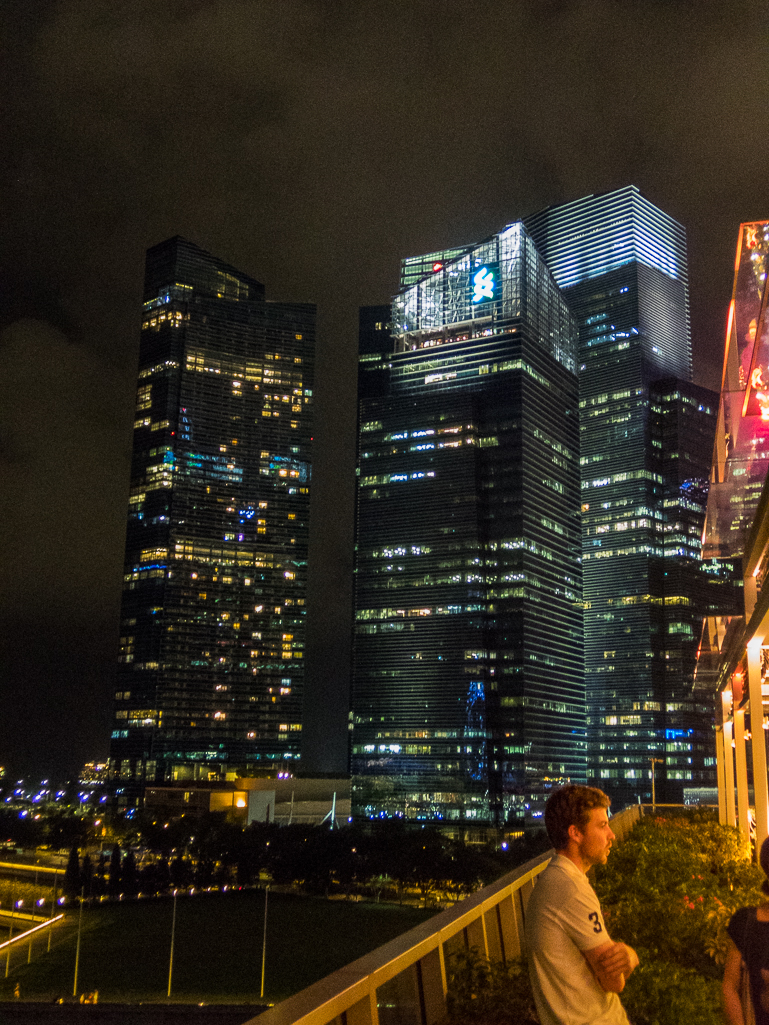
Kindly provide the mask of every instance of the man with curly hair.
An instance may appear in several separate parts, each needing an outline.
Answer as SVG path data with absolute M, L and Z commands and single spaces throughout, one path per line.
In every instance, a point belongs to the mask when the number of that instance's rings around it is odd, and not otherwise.
M 569 784 L 551 793 L 545 808 L 545 825 L 556 855 L 538 877 L 527 907 L 525 928 L 530 973 L 537 1009 L 542 1025 L 627 1025 L 628 1019 L 617 994 L 623 991 L 626 979 L 639 963 L 636 953 L 626 944 L 613 942 L 608 935 L 598 899 L 586 875 L 593 865 L 606 863 L 614 836 L 609 824 L 608 811 L 610 800 L 604 792 L 596 788 Z

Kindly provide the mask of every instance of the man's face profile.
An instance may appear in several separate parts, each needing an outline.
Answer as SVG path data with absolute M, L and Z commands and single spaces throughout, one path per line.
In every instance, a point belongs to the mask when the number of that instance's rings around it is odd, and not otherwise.
M 588 821 L 582 831 L 576 826 L 569 827 L 569 835 L 578 847 L 576 852 L 586 866 L 592 866 L 598 864 L 605 864 L 615 836 L 610 827 L 607 810 L 603 808 L 595 808 L 590 811 Z

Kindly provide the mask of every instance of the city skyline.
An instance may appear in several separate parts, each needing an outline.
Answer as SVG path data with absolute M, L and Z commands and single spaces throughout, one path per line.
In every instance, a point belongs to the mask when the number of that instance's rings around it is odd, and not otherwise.
M 107 753 L 132 428 L 143 254 L 147 247 L 179 233 L 264 282 L 275 299 L 317 303 L 319 311 L 315 507 L 311 515 L 309 606 L 318 609 L 306 659 L 316 695 L 319 762 L 344 746 L 346 733 L 330 744 L 326 726 L 340 714 L 328 699 L 348 663 L 355 400 L 357 307 L 388 300 L 398 289 L 397 266 L 406 255 L 463 245 L 539 209 L 631 183 L 688 229 L 695 381 L 718 388 L 738 224 L 767 216 L 763 180 L 767 143 L 759 131 L 768 87 L 757 74 L 767 17 L 746 2 L 692 14 L 689 5 L 521 4 L 509 10 L 487 2 L 436 16 L 433 2 L 365 7 L 344 1 L 329 12 L 299 1 L 272 11 L 265 5 L 184 5 L 28 4 L 9 0 L 1 66 L 6 76 L 1 187 L 6 218 L 0 249 L 1 310 L 0 437 L 3 530 L 0 536 L 0 686 L 5 709 L 0 728 L 0 759 L 15 771 L 65 772 Z M 445 72 L 460 56 L 474 69 L 472 84 Z M 473 145 L 461 141 L 472 125 Z

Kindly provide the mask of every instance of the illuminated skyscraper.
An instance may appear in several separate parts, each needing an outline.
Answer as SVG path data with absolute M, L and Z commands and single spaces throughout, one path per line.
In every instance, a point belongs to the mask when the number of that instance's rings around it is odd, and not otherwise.
M 121 648 L 110 759 L 110 775 L 131 795 L 142 783 L 291 765 L 300 749 L 315 318 L 314 306 L 266 302 L 263 285 L 178 236 L 149 250 L 147 255 L 121 619 Z
M 586 688 L 589 714 L 589 774 L 621 802 L 651 797 L 651 757 L 664 759 L 657 771 L 657 799 L 681 800 L 683 788 L 713 784 L 710 702 L 693 692 L 693 673 L 701 619 L 708 589 L 699 565 L 715 413 L 715 395 L 692 384 L 685 229 L 631 187 L 546 209 L 524 221 L 579 322 L 579 355 Z
M 394 301 L 389 325 L 387 308 L 362 311 L 361 340 L 352 758 L 354 808 L 358 814 L 483 824 L 519 823 L 540 816 L 544 797 L 554 782 L 585 779 L 585 716 L 582 657 L 576 325 L 545 264 L 520 222 L 478 245 L 404 261 L 403 289 Z

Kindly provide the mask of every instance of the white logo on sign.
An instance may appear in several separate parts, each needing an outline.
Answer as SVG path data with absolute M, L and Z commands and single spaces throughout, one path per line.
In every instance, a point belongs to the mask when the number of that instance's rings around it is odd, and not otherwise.
M 473 291 L 472 302 L 476 303 L 486 299 L 493 299 L 494 288 L 495 282 L 493 273 L 487 268 L 482 268 L 473 277 L 474 293 Z

